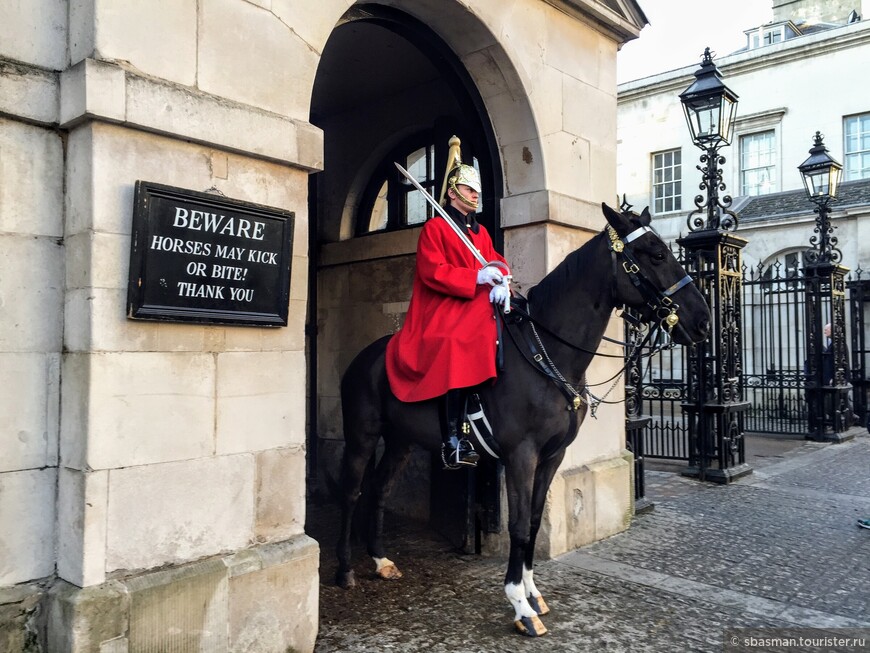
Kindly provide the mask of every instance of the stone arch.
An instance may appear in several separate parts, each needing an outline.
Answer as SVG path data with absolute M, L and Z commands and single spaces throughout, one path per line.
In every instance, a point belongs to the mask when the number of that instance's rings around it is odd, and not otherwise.
M 496 195 L 505 197 L 545 188 L 545 175 L 540 137 L 530 102 L 527 79 L 536 72 L 517 65 L 487 21 L 499 19 L 499 15 L 479 16 L 455 0 L 425 1 L 399 0 L 371 1 L 361 0 L 348 8 L 336 6 L 328 15 L 338 17 L 328 31 L 324 29 L 325 22 L 321 21 L 316 38 L 309 41 L 322 55 L 332 30 L 351 21 L 365 20 L 385 9 L 403 13 L 428 27 L 451 51 L 474 87 L 479 113 L 488 117 L 494 145 L 493 161 L 502 171 L 501 184 Z M 362 168 L 350 185 L 339 223 L 321 225 L 322 235 L 329 240 L 338 240 L 350 236 L 353 206 L 371 169 Z M 398 142 L 419 126 L 407 125 L 395 132 L 393 141 Z M 375 161 L 395 143 L 383 142 L 372 153 L 371 161 Z M 524 162 L 522 168 L 505 165 L 506 156 L 512 155 L 511 159 Z

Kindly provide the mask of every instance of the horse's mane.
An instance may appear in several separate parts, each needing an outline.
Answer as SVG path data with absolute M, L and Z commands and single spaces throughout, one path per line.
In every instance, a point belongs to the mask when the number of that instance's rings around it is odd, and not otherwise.
M 529 302 L 536 307 L 551 306 L 563 298 L 568 289 L 581 280 L 586 287 L 591 286 L 609 271 L 600 267 L 605 263 L 609 265 L 609 261 L 594 261 L 593 257 L 600 239 L 604 239 L 604 233 L 600 232 L 580 247 L 567 255 L 562 261 L 535 286 L 529 290 Z M 589 296 L 597 297 L 598 293 L 592 291 Z

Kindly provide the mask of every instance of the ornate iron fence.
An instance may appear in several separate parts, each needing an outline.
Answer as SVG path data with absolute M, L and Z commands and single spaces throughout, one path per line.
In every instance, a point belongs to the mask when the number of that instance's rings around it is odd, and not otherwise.
M 744 353 L 744 368 L 742 376 L 745 395 L 752 405 L 746 416 L 746 431 L 756 433 L 797 435 L 806 433 L 808 416 L 805 395 L 805 369 L 806 363 L 804 325 L 805 319 L 805 282 L 795 262 L 791 267 L 779 259 L 766 267 L 762 264 L 744 271 Z
M 870 279 L 864 277 L 865 272 L 858 268 L 847 282 L 848 302 L 848 323 L 851 337 L 850 378 L 853 388 L 853 409 L 858 418 L 858 425 L 866 427 L 870 426 L 870 381 L 867 377 L 867 372 L 870 367 Z
M 809 419 L 806 397 L 806 363 L 805 310 L 806 284 L 798 257 L 792 256 L 743 270 L 742 298 L 743 350 L 743 369 L 740 376 L 744 397 L 752 403 L 745 415 L 745 431 L 751 433 L 784 435 L 798 437 L 807 434 Z M 644 457 L 684 461 L 689 459 L 688 422 L 681 405 L 686 399 L 685 363 L 686 351 L 681 347 L 654 354 L 646 360 L 637 392 L 640 402 L 640 415 L 650 418 L 642 432 Z M 860 268 L 847 283 L 851 358 L 850 380 L 853 386 L 853 405 L 862 426 L 870 420 L 870 380 L 865 379 L 865 371 L 870 369 L 870 280 Z M 675 246 L 674 253 L 682 261 L 682 251 Z
M 642 353 L 642 365 L 638 392 L 640 409 L 639 414 L 650 419 L 639 433 L 640 442 L 645 457 L 689 461 L 688 424 L 687 415 L 683 413 L 682 404 L 687 398 L 684 349 L 680 347 L 651 354 L 652 345 Z M 683 249 L 676 245 L 672 245 L 672 250 L 677 260 L 683 263 Z

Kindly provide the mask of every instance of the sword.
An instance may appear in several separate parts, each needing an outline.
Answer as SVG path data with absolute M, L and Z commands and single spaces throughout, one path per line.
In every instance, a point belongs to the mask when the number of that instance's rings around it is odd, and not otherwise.
M 436 211 L 439 216 L 443 218 L 473 255 L 484 267 L 489 266 L 493 266 L 500 267 L 509 272 L 509 267 L 500 261 L 488 261 L 484 258 L 465 234 L 444 209 L 418 181 L 402 166 L 398 162 L 393 163 L 402 174 L 415 188 L 421 192 L 426 200 Z M 504 307 L 504 313 L 510 313 L 510 297 L 509 295 Z M 511 275 L 505 275 L 503 278 L 503 284 L 507 287 Z

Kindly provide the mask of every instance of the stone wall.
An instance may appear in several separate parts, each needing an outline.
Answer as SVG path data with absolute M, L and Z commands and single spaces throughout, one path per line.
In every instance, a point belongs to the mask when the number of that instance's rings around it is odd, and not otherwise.
M 315 391 L 326 414 L 336 414 L 334 383 L 358 346 L 395 328 L 406 302 L 414 232 L 386 240 L 361 258 L 335 251 L 335 265 L 318 273 L 325 341 L 320 387 L 307 389 L 306 324 L 309 281 L 308 176 L 324 167 L 324 133 L 308 121 L 312 91 L 325 41 L 353 1 L 291 2 L 284 0 L 162 0 L 122 3 L 37 0 L 5 6 L 0 31 L 0 256 L 0 434 L 0 644 L 61 652 L 142 650 L 311 651 L 317 629 L 318 545 L 305 535 L 306 392 Z M 570 0 L 560 10 L 539 0 L 454 2 L 398 0 L 387 2 L 431 26 L 457 54 L 478 87 L 492 124 L 504 173 L 503 210 L 508 255 L 517 254 L 517 279 L 531 283 L 602 223 L 597 203 L 615 194 L 615 56 L 618 42 L 637 34 L 636 15 L 620 17 L 594 3 Z M 214 189 L 232 198 L 295 212 L 289 326 L 275 329 L 132 321 L 125 316 L 135 181 L 139 179 L 199 191 Z M 590 476 L 602 508 L 598 535 L 624 527 L 620 515 L 629 503 L 628 465 L 622 465 L 623 423 L 613 414 L 570 452 L 565 466 Z M 323 226 L 322 233 L 348 235 L 345 202 Z M 339 330 L 349 311 L 364 323 L 353 340 L 346 340 Z M 551 521 L 567 533 L 567 507 L 555 500 Z M 548 551 L 556 554 L 577 541 L 566 535 L 549 539 Z M 339 175 L 338 190 L 350 192 L 352 184 Z M 335 137 L 353 138 L 333 124 Z

